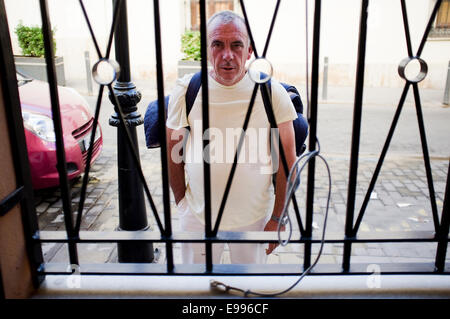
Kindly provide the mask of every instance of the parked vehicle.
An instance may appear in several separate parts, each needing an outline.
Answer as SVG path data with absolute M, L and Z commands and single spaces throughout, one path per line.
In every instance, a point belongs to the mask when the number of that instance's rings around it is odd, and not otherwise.
M 31 171 L 33 189 L 39 189 L 59 186 L 59 177 L 57 169 L 57 162 L 55 136 L 52 117 L 49 88 L 48 83 L 27 77 L 21 73 L 17 73 L 17 77 L 29 160 Z M 58 91 L 66 161 L 69 181 L 76 178 L 84 171 L 94 120 L 86 100 L 72 88 L 58 86 Z M 97 159 L 101 152 L 103 142 L 101 128 L 98 124 L 91 163 Z

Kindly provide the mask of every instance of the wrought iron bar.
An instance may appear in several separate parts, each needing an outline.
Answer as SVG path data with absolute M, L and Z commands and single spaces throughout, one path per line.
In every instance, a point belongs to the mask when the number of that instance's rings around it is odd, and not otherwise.
M 429 19 L 423 36 L 419 45 L 419 47 L 417 51 L 416 56 L 421 56 L 422 52 L 430 31 L 435 20 L 436 16 L 441 4 L 442 0 L 437 0 L 434 6 L 433 10 Z
M 400 116 L 410 85 L 410 83 L 406 81 L 403 91 L 395 114 L 384 145 L 376 167 L 371 179 L 370 183 L 363 202 L 357 219 L 353 228 L 353 232 L 352 236 L 356 236 L 363 217 L 369 201 L 370 200 L 370 196 L 374 188 L 386 155 Z
M 200 23 L 201 45 L 201 68 L 202 72 L 201 76 L 202 90 L 202 116 L 203 150 L 209 150 L 208 146 L 209 144 L 209 101 L 208 82 L 207 33 L 206 8 L 206 4 L 205 0 L 200 0 Z M 203 152 L 204 198 L 205 204 L 204 208 L 205 222 L 205 237 L 208 238 L 213 236 L 212 230 L 211 209 L 211 190 L 210 155 L 210 151 L 206 152 Z M 206 253 L 206 271 L 212 271 L 212 247 L 210 243 L 205 243 Z
M 77 234 L 80 230 L 82 217 L 86 194 L 89 177 L 90 168 L 95 138 L 95 133 L 97 129 L 100 111 L 104 88 L 104 85 L 100 85 L 96 103 L 94 119 L 93 126 L 91 131 L 90 144 L 87 155 L 86 165 L 84 173 L 82 185 L 80 193 L 80 198 L 78 208 L 78 212 L 76 221 L 75 230 Z M 108 59 L 110 54 L 114 32 L 118 20 L 119 6 L 120 2 L 117 2 L 114 7 L 113 19 L 111 24 L 111 28 L 108 41 L 106 54 L 105 58 Z M 98 43 L 94 34 L 86 11 L 82 0 L 79 1 L 79 2 L 89 30 L 95 46 L 99 59 L 103 59 Z
M 352 141 L 350 163 L 350 167 L 348 187 L 347 204 L 345 230 L 345 234 L 348 238 L 354 236 L 353 231 L 353 225 L 355 202 L 357 179 L 359 151 L 361 124 L 363 99 L 364 81 L 365 59 L 367 31 L 368 0 L 363 0 L 361 6 L 358 48 L 358 54 L 356 78 L 355 95 L 352 134 Z M 347 242 L 344 246 L 343 267 L 344 271 L 348 271 L 350 264 L 351 244 Z
M 86 22 L 87 25 L 92 38 L 93 42 L 95 48 L 99 59 L 103 56 L 93 31 L 92 25 L 91 24 L 86 10 L 84 4 L 82 0 L 79 0 L 79 3 L 82 10 L 82 12 L 85 18 Z
M 243 127 L 243 131 L 241 132 L 237 148 L 235 153 L 233 162 L 224 192 L 217 216 L 215 225 L 213 231 L 213 235 L 216 236 L 218 231 L 224 210 L 235 172 L 237 165 L 237 163 L 241 150 L 245 136 L 245 133 L 250 119 L 254 104 L 257 92 L 258 92 L 258 84 L 255 84 L 251 97 L 249 106 L 244 121 Z
M 87 275 L 107 275 L 111 276 L 120 275 L 140 276 L 145 275 L 166 275 L 164 264 L 82 264 L 79 269 L 82 276 Z M 222 276 L 239 275 L 280 276 L 298 276 L 299 272 L 305 270 L 297 265 L 287 264 L 281 265 L 269 264 L 263 265 L 259 264 L 238 265 L 220 264 L 215 266 L 214 275 Z M 433 263 L 410 263 L 388 264 L 380 263 L 380 274 L 387 275 L 417 274 L 424 275 L 434 274 L 434 267 Z M 177 265 L 173 275 L 187 275 L 200 276 L 205 275 L 205 266 L 201 264 L 181 265 Z M 326 275 L 349 275 L 343 272 L 338 265 L 328 264 L 317 264 L 313 272 L 309 273 L 309 276 Z M 372 275 L 373 271 L 369 263 L 357 263 L 352 266 L 352 275 Z M 45 274 L 54 275 L 70 275 L 67 271 L 58 264 L 45 264 Z
M 427 141 L 423 118 L 421 102 L 417 82 L 412 84 L 414 96 L 419 129 L 424 160 L 426 174 L 428 185 L 430 200 L 435 231 L 437 232 L 439 228 L 439 219 L 437 209 L 435 193 L 433 180 Z
M 93 125 L 91 133 L 90 142 L 87 155 L 86 163 L 80 195 L 80 198 L 78 206 L 78 212 L 76 220 L 75 229 L 76 233 L 78 234 L 80 230 L 85 200 L 86 197 L 87 185 L 89 181 L 89 175 L 92 157 L 95 141 L 95 134 L 97 129 L 101 103 L 103 94 L 104 87 L 102 84 L 99 89 L 98 97 L 96 105 Z
M 401 0 L 401 5 L 403 21 L 404 28 L 405 34 L 406 43 L 407 47 L 408 56 L 412 58 L 413 54 L 410 36 L 409 26 L 407 14 L 407 10 L 405 2 L 405 0 Z
M 5 215 L 13 208 L 23 199 L 24 193 L 24 186 L 20 186 L 20 187 L 16 189 L 5 197 L 4 199 L 0 200 L 0 217 Z
M 156 59 L 157 81 L 158 103 L 158 107 L 159 135 L 163 141 L 166 141 L 166 131 L 165 126 L 166 114 L 165 103 L 164 88 L 163 65 L 162 60 L 161 37 L 160 17 L 159 0 L 154 0 L 154 17 L 155 37 Z M 169 185 L 167 143 L 161 143 L 161 155 L 162 177 L 163 199 L 165 231 L 163 235 L 169 239 L 172 235 L 171 215 L 170 204 L 170 194 Z M 171 242 L 167 242 L 166 247 L 167 268 L 168 272 L 173 272 L 173 251 Z
M 257 52 L 257 48 L 255 44 L 254 38 L 250 27 L 249 20 L 247 14 L 246 8 L 243 0 L 240 0 L 240 4 L 241 8 L 244 18 L 246 25 L 247 30 L 250 41 L 250 43 L 253 49 L 253 53 L 255 56 L 255 58 L 259 58 L 259 56 Z
M 69 239 L 68 246 L 70 264 L 78 264 L 78 256 L 76 244 L 72 241 L 77 235 L 75 231 L 71 203 L 71 194 L 67 174 L 67 169 L 61 119 L 59 100 L 58 94 L 56 74 L 54 62 L 53 40 L 51 25 L 48 13 L 47 0 L 40 0 L 40 6 L 45 53 L 45 58 L 47 70 L 47 76 L 49 85 L 52 115 L 54 128 L 57 160 L 57 168 L 59 175 L 61 193 L 66 231 Z
M 125 242 L 164 242 L 168 240 L 175 242 L 182 242 L 203 243 L 207 241 L 214 243 L 222 243 L 226 242 L 239 243 L 253 243 L 278 242 L 279 238 L 277 232 L 228 232 L 222 231 L 218 233 L 218 236 L 205 239 L 202 233 L 184 232 L 178 232 L 174 233 L 171 239 L 164 238 L 155 232 L 140 231 L 132 232 L 108 231 L 80 231 L 80 237 L 74 240 L 77 243 L 102 243 Z M 389 232 L 369 232 L 350 238 L 345 237 L 345 234 L 337 233 L 329 233 L 324 242 L 329 244 L 349 242 L 356 243 L 410 243 L 414 242 L 429 243 L 436 242 L 436 235 L 434 231 L 421 231 Z M 59 231 L 41 231 L 38 238 L 36 238 L 36 242 L 47 243 L 68 243 L 68 238 L 66 233 Z M 313 244 L 321 244 L 321 234 L 313 234 L 311 238 L 302 237 L 304 238 L 295 237 L 300 233 L 294 230 L 293 235 L 292 243 L 303 243 L 310 242 Z
M 447 176 L 447 180 L 446 185 L 444 202 L 442 211 L 442 215 L 439 230 L 437 234 L 436 238 L 438 242 L 435 265 L 438 272 L 443 272 L 445 267 L 445 261 L 449 242 L 448 237 L 449 237 L 450 221 L 450 160 L 449 165 Z
M 308 110 L 309 136 L 308 148 L 310 152 L 314 151 L 316 149 L 317 119 L 318 101 L 319 69 L 320 28 L 321 20 L 321 0 L 315 0 L 314 13 L 313 40 L 312 59 L 311 82 L 311 99 L 310 106 Z M 315 181 L 315 157 L 312 157 L 308 164 L 308 172 L 307 185 L 306 204 L 305 237 L 312 237 L 313 210 Z M 306 241 L 304 249 L 304 268 L 307 269 L 311 264 L 311 243 L 307 242 Z
M 270 26 L 267 38 L 262 56 L 265 57 L 267 53 L 274 26 L 276 18 L 277 17 L 280 4 L 280 2 L 282 1 L 278 0 L 276 4 L 272 20 Z

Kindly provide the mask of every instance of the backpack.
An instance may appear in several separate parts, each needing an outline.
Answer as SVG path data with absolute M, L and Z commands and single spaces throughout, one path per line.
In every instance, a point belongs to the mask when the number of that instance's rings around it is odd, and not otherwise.
M 300 156 L 306 149 L 305 141 L 308 133 L 308 126 L 307 122 L 303 116 L 303 105 L 298 91 L 294 86 L 279 82 L 285 88 L 289 95 L 297 113 L 297 117 L 293 122 L 295 136 L 296 152 L 296 156 Z M 158 106 L 158 100 L 151 101 L 147 108 L 144 119 L 144 127 L 146 139 L 146 144 L 147 148 L 155 148 L 160 147 L 161 143 L 159 135 Z M 191 79 L 187 89 L 185 97 L 186 103 L 186 114 L 189 115 L 197 95 L 201 86 L 201 72 L 197 72 Z M 169 96 L 165 96 L 166 118 L 168 108 Z M 271 81 L 267 82 L 270 93 L 271 90 Z M 266 103 L 264 99 L 262 100 Z

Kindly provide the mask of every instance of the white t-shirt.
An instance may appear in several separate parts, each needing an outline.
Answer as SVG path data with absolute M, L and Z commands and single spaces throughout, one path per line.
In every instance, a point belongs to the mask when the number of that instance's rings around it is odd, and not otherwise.
M 265 111 L 260 89 L 257 94 L 236 169 L 226 203 L 219 230 L 231 230 L 235 228 L 250 225 L 270 214 L 273 208 L 273 199 L 272 174 L 277 168 L 273 168 L 270 153 L 270 125 Z M 239 139 L 255 84 L 247 73 L 242 80 L 232 86 L 221 85 L 210 76 L 208 77 L 209 97 L 209 129 L 210 141 L 209 145 L 211 181 L 211 200 L 212 222 L 214 226 L 233 162 Z M 168 111 L 167 127 L 177 130 L 190 125 L 190 130 L 185 151 L 186 193 L 186 199 L 190 209 L 199 220 L 204 224 L 204 196 L 202 126 L 202 90 L 201 88 L 187 119 L 186 115 L 185 96 L 189 82 L 194 74 L 189 74 L 178 80 L 170 96 Z M 271 89 L 274 113 L 277 124 L 294 120 L 297 116 L 295 109 L 286 90 L 276 80 L 272 79 Z

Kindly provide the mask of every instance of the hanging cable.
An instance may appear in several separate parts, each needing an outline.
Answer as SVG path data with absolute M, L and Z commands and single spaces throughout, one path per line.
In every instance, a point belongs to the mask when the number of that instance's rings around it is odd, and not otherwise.
M 331 194 L 331 189 L 332 181 L 330 169 L 328 164 L 324 157 L 320 153 L 320 141 L 316 138 L 318 149 L 302 155 L 296 160 L 289 173 L 287 180 L 287 189 L 283 208 L 277 230 L 278 237 L 278 241 L 281 246 L 285 246 L 290 242 L 292 234 L 292 223 L 288 211 L 290 200 L 300 184 L 300 179 L 301 173 L 306 165 L 314 157 L 320 158 L 324 163 L 326 167 L 328 175 L 328 192 L 326 208 L 319 252 L 315 260 L 300 276 L 290 287 L 278 292 L 266 293 L 253 291 L 227 285 L 219 281 L 212 280 L 209 285 L 213 288 L 222 288 L 225 292 L 236 291 L 242 293 L 246 298 L 252 295 L 260 297 L 277 297 L 290 291 L 301 282 L 304 277 L 309 274 L 316 265 L 320 259 L 325 241 L 325 237 Z M 309 121 L 310 108 L 309 85 L 309 67 L 309 55 L 308 16 L 308 0 L 305 0 L 305 19 L 306 41 L 306 91 L 307 117 Z M 282 224 L 288 225 L 289 232 L 287 240 L 282 240 L 281 235 L 281 230 Z M 306 157 L 306 160 L 298 170 L 298 164 Z M 285 223 L 280 222 L 285 221 Z M 294 173 L 295 177 L 293 178 Z

